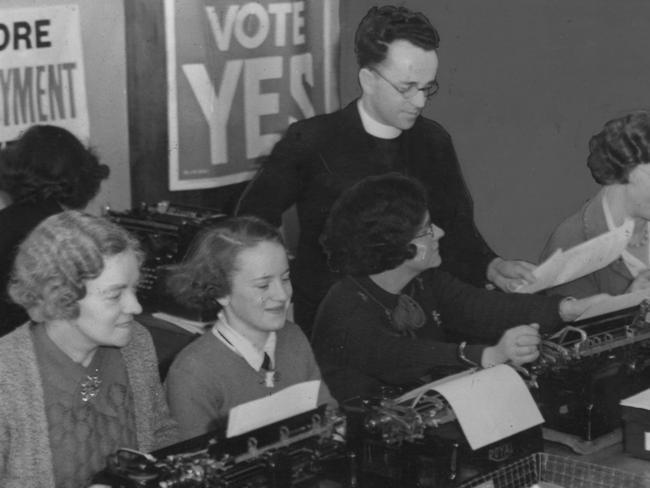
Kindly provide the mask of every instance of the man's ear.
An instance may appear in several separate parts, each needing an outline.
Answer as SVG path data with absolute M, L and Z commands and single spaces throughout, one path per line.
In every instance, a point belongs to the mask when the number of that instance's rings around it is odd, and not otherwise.
M 367 68 L 361 68 L 358 75 L 361 88 L 364 93 L 373 93 L 375 89 L 375 84 L 376 80 L 372 72 Z

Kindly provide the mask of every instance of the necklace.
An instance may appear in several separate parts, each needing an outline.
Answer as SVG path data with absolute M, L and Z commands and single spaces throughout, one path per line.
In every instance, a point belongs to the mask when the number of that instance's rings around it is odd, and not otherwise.
M 80 385 L 80 393 L 82 402 L 86 403 L 97 396 L 99 392 L 102 381 L 99 375 L 98 369 L 95 370 L 93 375 L 86 375 L 85 379 Z

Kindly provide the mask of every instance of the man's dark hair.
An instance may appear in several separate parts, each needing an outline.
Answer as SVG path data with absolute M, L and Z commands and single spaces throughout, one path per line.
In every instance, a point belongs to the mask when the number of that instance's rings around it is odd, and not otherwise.
M 344 192 L 334 204 L 329 215 L 321 241 L 327 254 L 330 267 L 335 271 L 358 276 L 374 274 L 396 268 L 406 260 L 414 257 L 415 251 L 412 241 L 421 227 L 427 211 L 426 191 L 418 181 L 396 173 L 390 173 L 384 175 L 365 178 Z
M 380 63 L 385 59 L 389 45 L 396 40 L 405 40 L 427 51 L 437 49 L 440 41 L 438 33 L 425 15 L 420 12 L 415 12 L 405 7 L 388 5 L 379 7 L 372 7 L 360 22 L 355 35 L 355 51 L 359 67 L 362 68 Z

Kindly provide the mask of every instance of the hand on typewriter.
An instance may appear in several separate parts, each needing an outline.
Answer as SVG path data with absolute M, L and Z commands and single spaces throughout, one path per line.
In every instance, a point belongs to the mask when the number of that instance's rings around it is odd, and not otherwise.
M 519 365 L 535 361 L 539 355 L 538 346 L 541 340 L 539 333 L 539 324 L 531 324 L 517 326 L 507 330 L 502 336 L 499 341 L 495 346 L 488 347 L 484 350 L 481 361 L 483 367 L 488 367 L 504 363 L 510 361 L 515 365 Z

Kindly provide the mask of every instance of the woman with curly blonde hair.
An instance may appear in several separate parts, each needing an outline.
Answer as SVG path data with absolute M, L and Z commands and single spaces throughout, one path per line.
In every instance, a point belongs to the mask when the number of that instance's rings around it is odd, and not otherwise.
M 122 446 L 149 452 L 177 441 L 176 425 L 169 416 L 158 374 L 157 361 L 150 334 L 133 319 L 142 311 L 135 294 L 142 258 L 138 242 L 123 229 L 105 219 L 73 211 L 65 211 L 43 220 L 19 247 L 9 288 L 10 297 L 28 312 L 30 320 L 0 340 L 0 486 L 5 488 L 40 487 L 75 488 L 89 486 L 94 475 L 105 467 L 106 457 Z

